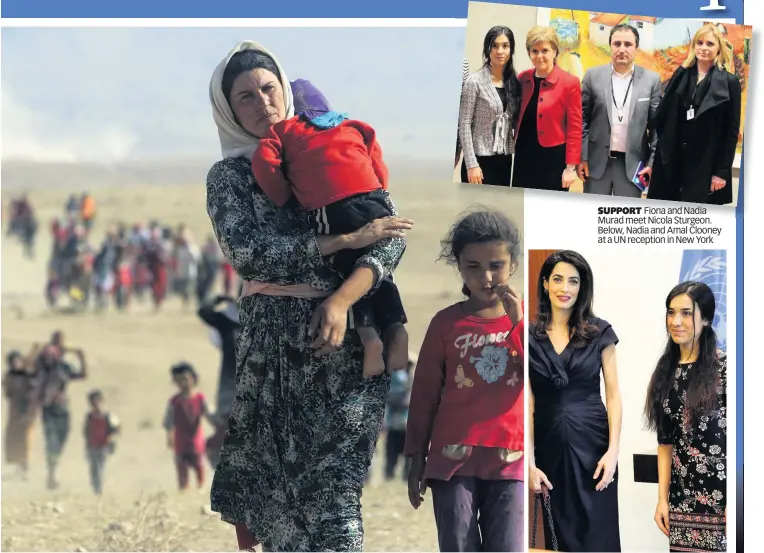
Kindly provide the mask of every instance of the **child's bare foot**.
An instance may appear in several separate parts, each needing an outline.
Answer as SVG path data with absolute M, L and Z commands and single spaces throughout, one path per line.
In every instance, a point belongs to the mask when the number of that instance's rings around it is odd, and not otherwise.
M 396 323 L 388 328 L 386 333 L 387 345 L 387 370 L 388 374 L 394 371 L 405 369 L 409 361 L 408 339 L 408 335 L 407 331 L 402 323 Z
M 363 327 L 357 329 L 360 338 L 364 348 L 363 376 L 367 378 L 383 374 L 385 370 L 384 354 L 384 345 L 376 331 L 372 328 Z

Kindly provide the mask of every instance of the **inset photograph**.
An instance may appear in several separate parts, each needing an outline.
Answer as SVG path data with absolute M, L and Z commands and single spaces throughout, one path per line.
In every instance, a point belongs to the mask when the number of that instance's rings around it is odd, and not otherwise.
M 737 203 L 750 66 L 752 26 L 714 22 L 476 2 L 470 2 L 467 29 L 454 178 L 457 182 L 733 206 Z
M 528 295 L 529 422 L 528 449 L 529 487 L 529 548 L 575 552 L 596 551 L 726 551 L 727 465 L 727 304 L 727 258 L 725 250 L 653 251 L 649 253 L 595 249 L 586 251 L 536 250 L 528 251 Z

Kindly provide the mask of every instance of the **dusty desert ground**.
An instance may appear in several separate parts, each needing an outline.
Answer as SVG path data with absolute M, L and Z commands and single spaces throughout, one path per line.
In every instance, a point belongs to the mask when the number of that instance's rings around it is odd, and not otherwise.
M 54 492 L 45 489 L 43 451 L 39 425 L 35 432 L 30 482 L 19 481 L 8 466 L 2 472 L 2 551 L 236 551 L 233 529 L 207 510 L 208 490 L 180 495 L 175 489 L 174 467 L 160 425 L 165 403 L 173 391 L 167 371 L 171 364 L 182 359 L 190 360 L 201 373 L 201 390 L 214 398 L 219 356 L 209 341 L 207 331 L 192 311 L 184 311 L 177 300 L 170 301 L 159 315 L 142 306 L 133 306 L 130 313 L 64 315 L 48 312 L 43 299 L 45 268 L 50 247 L 48 223 L 61 212 L 67 195 L 82 188 L 34 186 L 29 194 L 41 221 L 37 260 L 23 260 L 19 244 L 2 237 L 2 355 L 11 349 L 27 350 L 34 341 L 44 341 L 55 329 L 63 329 L 70 345 L 84 348 L 90 364 L 90 380 L 70 386 L 74 426 L 61 464 L 61 489 Z M 390 188 L 402 213 L 416 220 L 416 229 L 410 233 L 408 250 L 396 275 L 409 314 L 412 349 L 418 349 L 430 318 L 438 310 L 459 299 L 460 282 L 452 267 L 434 261 L 439 253 L 439 241 L 458 212 L 476 201 L 502 209 L 523 225 L 522 192 L 451 183 L 447 173 L 442 180 L 394 177 Z M 89 187 L 98 202 L 99 218 L 95 233 L 97 241 L 107 222 L 121 220 L 128 222 L 156 218 L 172 224 L 186 222 L 200 242 L 212 230 L 204 208 L 204 184 L 189 185 L 119 184 Z M 430 503 L 415 511 L 409 506 L 403 482 L 383 483 L 380 455 L 375 459 L 374 478 L 362 498 L 366 536 L 366 551 L 437 551 L 437 542 Z M 90 493 L 81 431 L 88 389 L 101 387 L 111 408 L 123 423 L 123 433 L 117 453 L 108 460 L 105 493 L 99 500 Z M 4 170 L 2 199 L 4 208 L 15 192 Z M 522 271 L 518 271 L 515 284 L 522 290 Z

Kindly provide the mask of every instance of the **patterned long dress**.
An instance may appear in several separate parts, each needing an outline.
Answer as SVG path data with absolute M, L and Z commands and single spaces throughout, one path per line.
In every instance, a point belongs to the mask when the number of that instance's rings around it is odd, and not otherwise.
M 226 437 L 213 481 L 211 504 L 226 522 L 245 525 L 266 551 L 361 551 L 364 545 L 360 501 L 364 480 L 380 433 L 390 377 L 362 378 L 363 349 L 356 333 L 349 329 L 342 347 L 330 357 L 315 358 L 307 333 L 311 317 L 322 300 L 256 295 L 243 298 L 240 307 L 241 332 L 237 343 L 236 394 Z M 307 283 L 320 290 L 330 290 L 340 284 L 321 256 L 305 212 L 292 203 L 278 210 L 253 180 L 249 159 L 237 158 L 217 162 L 209 172 L 207 183 L 207 208 L 223 253 L 242 278 L 285 285 Z M 374 266 L 378 277 L 394 271 L 406 246 L 403 238 L 378 242 L 357 262 Z
M 689 381 L 688 376 L 693 369 L 693 364 L 679 364 L 675 372 L 674 382 L 668 399 L 663 402 L 664 413 L 670 424 L 662 426 L 674 431 L 659 435 L 659 444 L 673 445 L 671 479 L 669 493 L 669 538 L 671 551 L 727 551 L 725 510 L 727 494 L 727 419 L 726 414 L 727 361 L 726 354 L 720 352 L 716 364 L 718 375 L 717 393 L 719 402 L 716 410 L 701 417 L 698 424 L 692 426 L 685 404 Z

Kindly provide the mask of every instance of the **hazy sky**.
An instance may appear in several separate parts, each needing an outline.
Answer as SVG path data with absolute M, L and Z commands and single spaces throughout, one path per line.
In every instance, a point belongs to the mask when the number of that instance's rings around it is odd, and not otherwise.
M 308 78 L 321 89 L 336 109 L 375 125 L 384 151 L 393 156 L 441 157 L 452 154 L 455 140 L 465 28 L 388 28 L 376 29 L 312 28 L 185 29 L 5 28 L 2 33 L 2 158 L 62 161 L 111 161 L 132 158 L 179 156 L 217 156 L 219 145 L 208 98 L 208 81 L 216 65 L 239 40 L 251 39 L 266 45 L 279 59 L 289 79 Z

